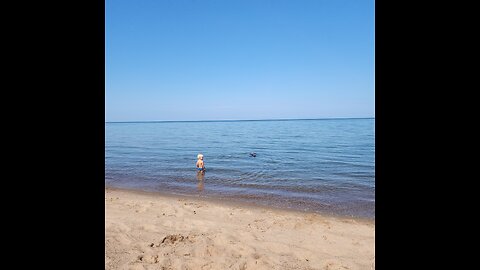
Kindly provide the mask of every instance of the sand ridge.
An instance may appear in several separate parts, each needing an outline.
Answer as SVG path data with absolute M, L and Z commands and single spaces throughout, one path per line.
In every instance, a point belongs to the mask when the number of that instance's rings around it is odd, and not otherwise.
M 125 190 L 105 189 L 105 269 L 375 269 L 374 247 L 375 227 L 374 222 L 353 219 L 329 217 L 311 213 L 284 211 L 277 211 L 267 208 L 255 208 L 181 197 L 165 196 L 154 196 Z

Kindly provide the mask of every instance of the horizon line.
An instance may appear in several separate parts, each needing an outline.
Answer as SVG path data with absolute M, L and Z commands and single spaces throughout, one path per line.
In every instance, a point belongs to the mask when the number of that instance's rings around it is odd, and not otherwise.
M 375 119 L 375 117 L 332 117 L 330 118 L 290 118 L 268 119 L 240 119 L 234 120 L 236 119 L 213 120 L 157 120 L 135 121 L 105 121 L 105 123 L 154 123 L 177 122 L 230 122 L 253 121 L 283 121 L 306 120 L 337 120 L 360 119 Z

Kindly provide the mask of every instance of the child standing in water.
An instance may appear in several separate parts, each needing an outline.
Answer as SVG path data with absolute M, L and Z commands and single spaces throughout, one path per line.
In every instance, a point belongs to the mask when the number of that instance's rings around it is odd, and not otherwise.
M 202 154 L 198 154 L 197 157 L 198 161 L 197 159 L 196 166 L 198 171 L 203 171 L 201 172 L 205 171 L 205 167 L 203 159 L 203 155 Z

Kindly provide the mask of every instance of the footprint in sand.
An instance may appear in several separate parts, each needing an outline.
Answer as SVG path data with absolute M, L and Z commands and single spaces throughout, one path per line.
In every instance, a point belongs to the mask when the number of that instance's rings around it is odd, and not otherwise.
M 125 235 L 121 234 L 117 235 L 112 238 L 123 245 L 127 245 L 131 244 L 132 241 Z
M 132 229 L 128 226 L 122 223 L 116 223 L 112 226 L 112 230 L 116 232 L 120 232 L 124 233 L 132 231 L 130 230 Z
M 137 262 L 147 263 L 151 264 L 155 264 L 159 262 L 159 256 L 157 255 L 139 255 L 137 258 Z
M 170 244 L 174 244 L 177 242 L 183 242 L 189 239 L 189 236 L 186 236 L 186 237 L 180 234 L 177 234 L 173 235 L 168 235 L 163 238 L 161 242 L 161 244 L 165 244 L 163 243 Z
M 351 268 L 342 265 L 338 265 L 334 263 L 330 262 L 331 263 L 327 263 L 324 268 L 326 270 L 342 270 L 349 269 Z
M 175 234 L 171 235 L 168 235 L 163 238 L 158 244 L 152 243 L 151 242 L 148 246 L 152 248 L 159 247 L 162 245 L 173 245 L 180 242 L 187 242 L 187 241 L 191 243 L 195 242 L 195 235 L 192 235 L 184 236 L 180 234 Z

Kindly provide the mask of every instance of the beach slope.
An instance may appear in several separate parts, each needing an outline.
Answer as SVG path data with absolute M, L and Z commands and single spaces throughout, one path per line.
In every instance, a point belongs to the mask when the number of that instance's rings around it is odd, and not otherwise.
M 318 214 L 288 211 L 237 204 L 219 202 L 194 198 L 169 196 L 133 191 L 105 188 L 105 234 L 105 269 L 290 269 L 375 269 L 374 245 L 375 226 L 373 221 L 323 216 Z

